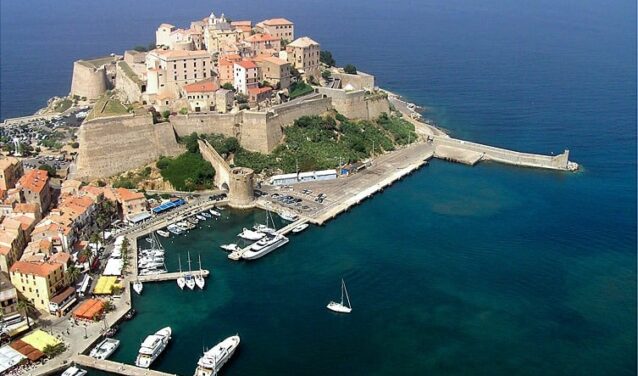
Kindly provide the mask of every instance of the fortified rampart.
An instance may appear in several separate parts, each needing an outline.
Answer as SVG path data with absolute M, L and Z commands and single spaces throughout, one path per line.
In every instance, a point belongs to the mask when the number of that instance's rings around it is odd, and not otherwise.
M 78 135 L 78 140 L 80 145 L 77 163 L 77 177 L 82 178 L 98 178 L 111 176 L 131 169 L 140 167 L 157 159 L 162 155 L 173 156 L 182 152 L 182 148 L 178 145 L 171 124 L 167 122 L 154 124 L 150 114 L 138 115 L 129 114 L 124 116 L 101 118 L 82 123 Z
M 116 75 L 115 88 L 120 99 L 123 102 L 131 103 L 139 101 L 142 96 L 143 91 L 145 91 L 145 84 L 133 71 L 129 64 L 124 61 L 119 61 L 116 66 Z
M 206 140 L 199 139 L 198 142 L 199 149 L 204 159 L 210 162 L 215 171 L 214 184 L 219 188 L 229 190 L 231 168 L 228 164 Z
M 360 90 L 346 91 L 342 89 L 337 89 L 321 87 L 316 90 L 321 94 L 330 98 L 333 106 L 338 112 L 349 118 L 354 119 L 370 120 L 378 118 L 383 112 L 390 113 L 389 104 L 386 95 L 380 94 L 366 95 L 365 90 Z
M 432 141 L 435 147 L 435 156 L 442 159 L 456 160 L 464 150 L 475 163 L 481 160 L 488 160 L 520 166 L 574 171 L 578 169 L 578 164 L 574 162 L 569 162 L 569 150 L 566 150 L 561 154 L 554 156 L 527 153 L 523 153 L 495 147 L 480 144 L 447 137 L 431 136 Z
M 374 76 L 363 72 L 357 72 L 357 74 L 349 74 L 333 70 L 331 73 L 332 77 L 341 80 L 341 87 L 344 88 L 349 85 L 355 90 L 365 89 L 372 90 L 375 86 L 375 80 Z
M 85 97 L 90 100 L 96 99 L 102 95 L 107 89 L 107 84 L 106 69 L 103 67 L 94 67 L 81 61 L 74 62 L 72 79 L 71 90 L 70 94 L 79 96 L 80 97 Z

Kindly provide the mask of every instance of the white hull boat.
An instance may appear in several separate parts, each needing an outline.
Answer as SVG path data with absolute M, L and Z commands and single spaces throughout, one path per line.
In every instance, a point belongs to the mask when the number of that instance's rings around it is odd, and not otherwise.
M 87 371 L 83 369 L 73 366 L 71 367 L 70 367 L 61 374 L 61 376 L 82 376 L 87 375 Z
M 297 233 L 301 232 L 306 229 L 309 225 L 305 223 L 300 225 L 299 225 L 293 228 L 292 231 L 293 233 Z
M 342 278 L 341 291 L 341 302 L 336 302 L 332 301 L 326 306 L 330 310 L 339 313 L 344 313 L 348 314 L 351 313 L 352 309 L 345 283 Z M 344 305 L 344 295 L 346 300 L 347 304 L 348 305 Z
M 110 338 L 106 338 L 101 342 L 94 348 L 90 351 L 90 356 L 97 359 L 106 359 L 115 352 L 115 350 L 120 346 L 120 341 L 116 339 Z
M 149 368 L 150 366 L 165 349 L 169 341 L 170 341 L 172 332 L 170 327 L 166 327 L 153 334 L 146 337 L 141 346 L 135 363 L 136 366 L 144 368 Z
M 195 280 L 192 274 L 191 264 L 190 253 L 188 253 L 188 260 L 189 272 L 185 277 L 185 283 L 188 288 L 192 290 L 195 288 L 196 284 Z
M 294 222 L 296 219 L 297 221 L 298 216 L 292 213 L 283 211 L 285 212 L 283 212 L 279 213 L 279 216 L 283 219 L 287 221 Z
M 206 212 L 201 212 L 200 214 L 207 218 L 212 218 L 212 215 L 210 213 Z
M 171 234 L 167 231 L 161 230 L 157 230 L 156 233 L 161 236 L 165 238 L 168 238 L 170 235 Z
M 240 343 L 240 337 L 236 335 L 227 338 L 209 350 L 205 352 L 199 360 L 195 371 L 194 376 L 211 376 L 217 374 L 222 367 L 232 356 Z
M 198 255 L 199 267 L 199 274 L 198 274 L 194 277 L 197 287 L 201 289 L 204 289 L 205 285 L 205 279 L 203 275 L 203 271 L 201 265 L 201 257 L 202 256 Z
M 263 233 L 269 235 L 275 235 L 277 230 L 266 225 L 262 224 L 258 224 L 253 227 L 253 229 L 257 232 Z
M 183 275 L 181 275 L 182 271 L 181 263 L 181 259 L 178 255 L 179 269 L 180 275 L 177 279 L 176 281 L 179 288 L 183 290 L 186 283 L 185 279 Z
M 183 233 L 185 231 L 178 226 L 174 224 L 172 224 L 167 227 L 167 230 L 171 233 L 175 235 L 179 235 Z
M 260 258 L 271 252 L 276 249 L 288 243 L 289 239 L 282 235 L 276 235 L 275 237 L 269 238 L 265 238 L 260 240 L 256 243 L 251 246 L 247 251 L 243 253 L 242 258 L 248 260 L 252 260 Z
M 241 248 L 237 245 L 238 244 L 232 243 L 230 244 L 225 244 L 220 246 L 223 250 L 232 252 L 237 250 Z
M 210 214 L 216 217 L 221 217 L 221 213 L 220 213 L 217 211 L 213 209 L 209 209 Z
M 143 290 L 143 283 L 139 281 L 135 281 L 133 284 L 133 289 L 138 295 L 142 295 L 141 294 Z
M 196 218 L 201 221 L 206 221 L 207 218 L 200 214 L 198 214 L 197 213 Z
M 262 239 L 265 235 L 266 234 L 254 231 L 244 228 L 242 232 L 243 233 L 238 234 L 238 237 L 248 240 L 254 241 Z

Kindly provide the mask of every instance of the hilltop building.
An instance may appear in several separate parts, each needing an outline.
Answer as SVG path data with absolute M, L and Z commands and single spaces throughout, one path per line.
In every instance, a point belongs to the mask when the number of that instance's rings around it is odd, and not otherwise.
M 237 92 L 247 95 L 250 88 L 254 88 L 258 87 L 258 70 L 257 65 L 253 62 L 249 60 L 242 60 L 234 63 L 234 83 L 233 85 Z
M 294 23 L 284 18 L 276 18 L 272 19 L 268 19 L 260 22 L 255 25 L 255 28 L 260 32 L 269 34 L 281 40 L 291 41 L 294 40 Z
M 318 79 L 320 76 L 320 44 L 308 37 L 301 37 L 288 44 L 286 47 L 287 57 L 288 62 L 302 74 L 307 80 L 311 77 Z
M 46 212 L 48 210 L 51 203 L 51 190 L 48 172 L 44 170 L 35 169 L 28 172 L 20 178 L 17 185 L 20 189 L 20 195 L 22 199 L 21 201 L 32 204 L 37 204 L 41 208 L 42 212 Z

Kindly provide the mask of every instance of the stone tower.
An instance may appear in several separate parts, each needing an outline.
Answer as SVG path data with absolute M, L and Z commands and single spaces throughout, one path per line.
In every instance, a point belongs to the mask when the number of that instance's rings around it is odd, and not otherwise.
M 252 169 L 241 167 L 231 168 L 229 180 L 229 205 L 236 208 L 249 207 L 251 206 L 254 199 L 253 180 L 254 173 Z

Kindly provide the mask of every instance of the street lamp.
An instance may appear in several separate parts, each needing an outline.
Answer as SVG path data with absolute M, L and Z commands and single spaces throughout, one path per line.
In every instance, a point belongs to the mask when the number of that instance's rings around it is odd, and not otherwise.
M 86 326 L 84 326 L 84 339 L 87 339 L 88 337 L 87 330 Z

